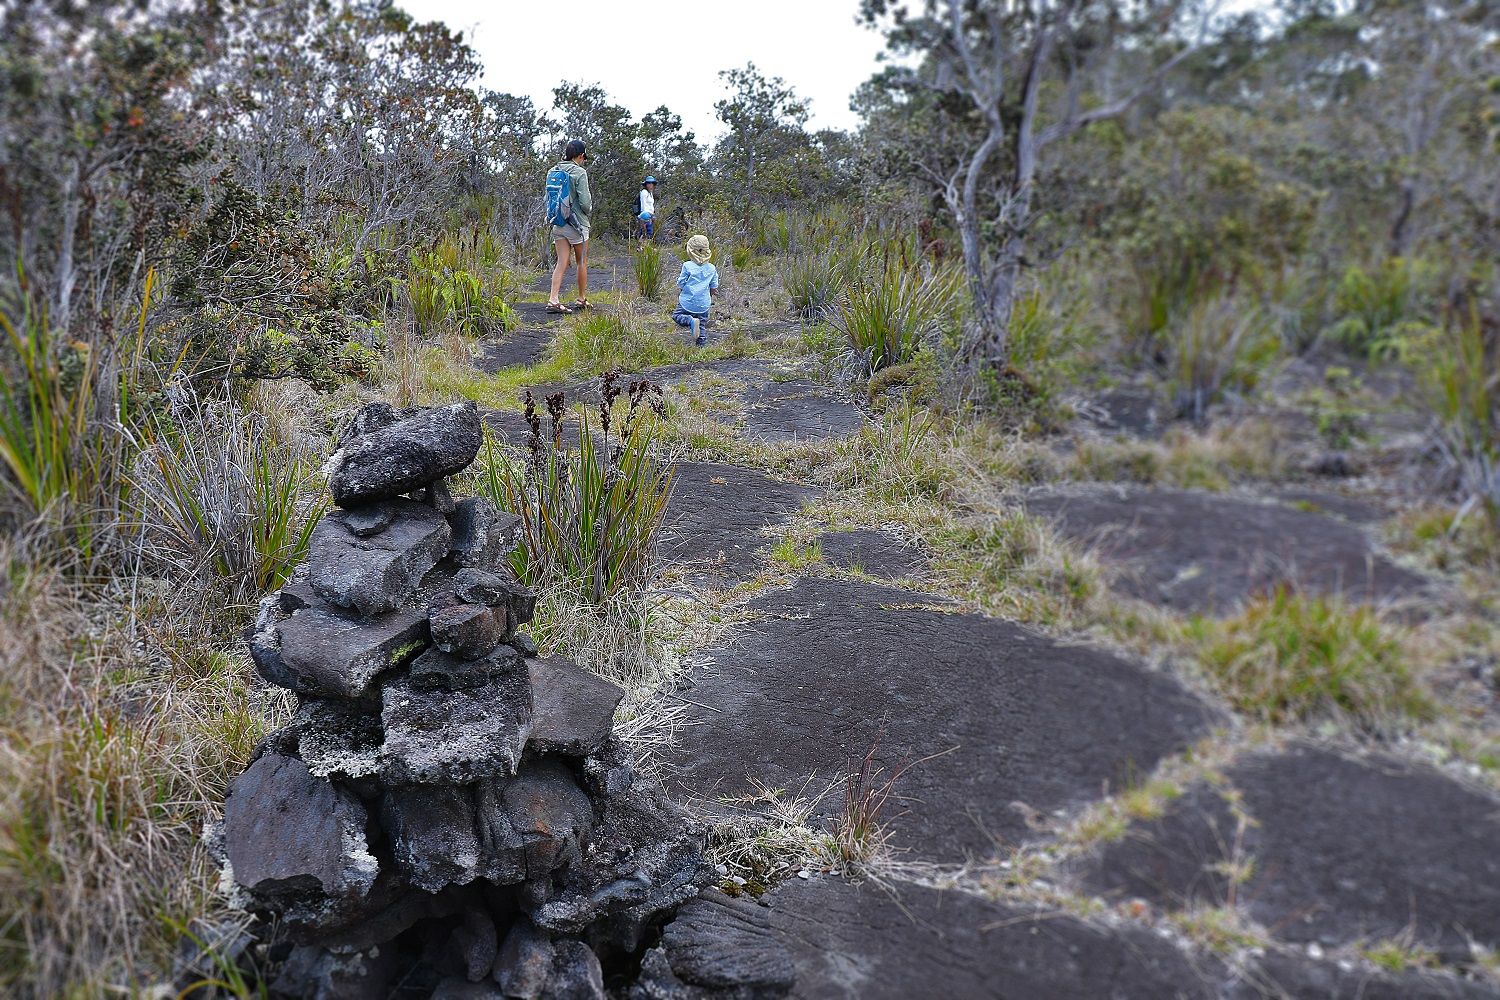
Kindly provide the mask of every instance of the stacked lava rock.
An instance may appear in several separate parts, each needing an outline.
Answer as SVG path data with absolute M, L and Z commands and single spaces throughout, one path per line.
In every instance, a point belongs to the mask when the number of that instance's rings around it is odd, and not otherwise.
M 359 413 L 327 467 L 336 506 L 313 530 L 307 563 L 282 590 L 264 600 L 250 641 L 253 660 L 265 680 L 296 692 L 299 708 L 294 721 L 268 738 L 228 792 L 222 825 L 211 834 L 240 905 L 276 919 L 274 995 L 326 999 L 399 996 L 563 998 L 603 997 L 605 966 L 629 964 L 659 920 L 699 890 L 702 839 L 653 783 L 637 781 L 611 729 L 621 690 L 559 658 L 542 659 L 518 627 L 530 621 L 536 599 L 504 569 L 518 522 L 481 498 L 454 501 L 446 480 L 474 461 L 483 435 L 473 404 L 403 412 L 375 403 Z

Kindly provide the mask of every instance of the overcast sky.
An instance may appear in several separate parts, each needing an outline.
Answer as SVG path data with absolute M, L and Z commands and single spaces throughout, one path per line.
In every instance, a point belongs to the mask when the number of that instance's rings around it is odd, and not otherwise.
M 619 0 L 406 0 L 401 6 L 421 20 L 440 20 L 461 31 L 479 52 L 484 65 L 483 84 L 493 90 L 529 96 L 541 110 L 550 108 L 552 88 L 562 81 L 602 85 L 614 100 L 639 117 L 665 103 L 705 143 L 722 134 L 712 105 L 726 94 L 717 73 L 753 61 L 768 76 L 781 76 L 810 102 L 811 128 L 853 128 L 858 121 L 847 105 L 854 90 L 880 68 L 875 58 L 884 48 L 881 35 L 854 23 L 859 0 L 668 0 L 661 8 Z M 1271 0 L 1221 0 L 1220 11 L 1267 6 Z
M 811 127 L 853 128 L 857 119 L 847 106 L 854 90 L 878 69 L 875 56 L 884 48 L 881 35 L 854 24 L 858 0 L 704 0 L 695 4 L 669 0 L 660 7 L 619 0 L 408 0 L 400 5 L 421 20 L 440 20 L 462 31 L 479 52 L 484 65 L 483 84 L 494 90 L 530 96 L 541 109 L 549 108 L 552 88 L 562 81 L 601 84 L 614 100 L 640 116 L 665 103 L 702 142 L 721 133 L 712 105 L 725 95 L 717 72 L 753 61 L 768 76 L 781 76 L 811 103 Z

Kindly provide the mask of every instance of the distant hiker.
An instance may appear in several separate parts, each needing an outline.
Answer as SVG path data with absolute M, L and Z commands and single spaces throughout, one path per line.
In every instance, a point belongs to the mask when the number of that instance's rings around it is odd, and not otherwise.
M 708 324 L 713 294 L 719 289 L 719 274 L 711 262 L 711 248 L 707 237 L 697 233 L 687 241 L 687 251 L 690 259 L 683 262 L 677 281 L 680 292 L 678 305 L 673 314 L 674 322 L 685 327 L 691 327 L 698 347 L 706 344 L 705 330 Z
M 553 272 L 547 312 L 566 314 L 589 307 L 587 296 L 587 253 L 592 202 L 587 171 L 583 167 L 586 157 L 585 142 L 575 139 L 568 141 L 564 151 L 564 159 L 549 171 L 546 182 L 547 214 L 558 259 Z M 560 304 L 559 297 L 570 260 L 577 262 L 578 299 L 570 306 Z
M 654 237 L 654 193 L 657 183 L 655 176 L 647 175 L 644 180 L 636 201 L 636 212 L 638 236 L 643 239 L 648 239 Z

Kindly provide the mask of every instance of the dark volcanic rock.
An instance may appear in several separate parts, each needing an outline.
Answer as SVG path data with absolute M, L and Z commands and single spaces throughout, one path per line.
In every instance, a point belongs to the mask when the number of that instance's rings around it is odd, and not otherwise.
M 387 529 L 368 537 L 360 537 L 347 524 L 347 512 L 335 511 L 325 516 L 312 533 L 309 546 L 310 583 L 316 593 L 330 604 L 366 615 L 395 609 L 412 596 L 423 578 L 447 552 L 451 531 L 446 520 L 433 509 L 413 501 L 387 501 L 381 506 L 392 513 Z
M 490 500 L 478 497 L 471 497 L 459 502 L 450 518 L 453 528 L 452 545 L 450 555 L 456 565 L 494 571 L 503 565 L 507 554 L 517 541 L 520 519 L 516 515 L 500 512 Z
M 595 823 L 594 807 L 569 770 L 554 759 L 541 759 L 525 764 L 513 780 L 480 789 L 479 820 L 487 854 L 500 858 L 519 858 L 525 879 L 542 881 L 561 866 L 577 863 Z
M 370 505 L 342 512 L 342 522 L 347 529 L 359 538 L 368 538 L 379 534 L 389 528 L 396 518 L 397 508 L 394 502 L 379 502 Z
M 261 906 L 335 912 L 345 904 L 368 895 L 377 874 L 377 861 L 369 853 L 365 838 L 366 811 L 357 798 L 324 779 L 314 777 L 301 760 L 267 752 L 231 783 L 224 809 L 224 849 L 236 883 L 245 889 Z
M 1286 580 L 1300 589 L 1344 595 L 1355 601 L 1387 602 L 1421 595 L 1428 585 L 1422 577 L 1395 564 L 1375 551 L 1368 537 L 1356 527 L 1337 518 L 1273 503 L 1260 503 L 1219 495 L 1168 489 L 1111 487 L 1080 490 L 1040 490 L 1025 498 L 1026 509 L 1055 521 L 1065 536 L 1097 546 L 1101 556 L 1122 568 L 1121 588 L 1141 599 L 1193 612 L 1230 610 L 1244 599 Z
M 805 379 L 793 379 L 786 381 L 772 381 L 746 387 L 741 396 L 745 404 L 745 433 L 751 438 L 766 441 L 812 440 L 844 436 L 857 432 L 863 424 L 863 414 L 849 399 L 829 395 L 826 390 Z
M 300 1000 L 380 1000 L 389 995 L 391 983 L 397 972 L 394 949 L 388 947 L 349 952 L 335 952 L 318 946 L 300 946 L 293 949 L 270 985 L 274 996 L 296 998 Z
M 761 562 L 755 551 L 768 543 L 761 529 L 784 523 L 808 500 L 820 494 L 818 490 L 775 480 L 735 466 L 715 463 L 678 463 L 675 467 L 672 492 L 665 519 L 663 554 L 668 559 L 706 563 L 709 574 L 722 580 L 739 580 L 753 576 Z
M 883 531 L 871 529 L 855 529 L 824 534 L 819 539 L 824 561 L 834 566 L 892 580 L 910 577 L 920 573 L 925 562 L 921 552 Z
M 702 995 L 701 990 L 710 990 L 709 996 L 726 994 L 762 998 L 785 997 L 795 983 L 796 971 L 791 954 L 772 928 L 769 910 L 746 900 L 737 900 L 712 891 L 686 903 L 664 930 L 660 945 L 646 956 L 639 986 L 631 996 L 652 1000 Z
M 487 340 L 481 344 L 479 357 L 475 361 L 475 367 L 484 372 L 491 374 L 510 367 L 533 365 L 543 358 L 553 333 L 545 326 L 527 326 L 505 334 L 503 339 Z M 545 303 L 517 303 L 512 307 L 529 323 L 545 322 L 549 315 L 545 313 Z
M 465 660 L 479 659 L 492 653 L 508 633 L 506 609 L 481 604 L 457 603 L 430 608 L 429 621 L 433 644 L 439 652 Z
M 655 783 L 634 782 L 625 794 L 609 801 L 582 860 L 563 874 L 562 883 L 532 915 L 538 925 L 559 934 L 582 933 L 592 921 L 604 917 L 614 945 L 633 952 L 650 923 L 670 908 L 697 895 L 703 874 L 702 831 L 678 810 Z
M 1362 968 L 1344 969 L 1334 962 L 1312 961 L 1300 956 L 1273 951 L 1247 969 L 1245 979 L 1230 996 L 1234 1000 L 1400 1000 L 1496 1000 L 1500 995 L 1500 988 L 1480 982 L 1465 982 L 1452 977 L 1415 972 L 1393 973 L 1378 969 Z
M 473 797 L 466 788 L 412 785 L 389 789 L 385 794 L 380 814 L 397 867 L 411 883 L 428 892 L 435 893 L 448 885 L 462 885 L 471 881 L 478 875 L 480 855 Z
M 610 736 L 615 709 L 624 695 L 624 690 L 560 657 L 527 660 L 531 680 L 533 703 L 533 724 L 529 747 L 539 752 L 564 754 L 579 757 L 596 753 Z
M 605 1000 L 605 994 L 602 968 L 596 955 L 586 944 L 576 940 L 562 940 L 557 942 L 553 954 L 552 969 L 541 1000 Z
M 386 738 L 380 752 L 381 779 L 393 784 L 416 783 L 467 784 L 484 778 L 514 774 L 531 727 L 531 701 L 529 679 L 523 664 L 493 675 L 486 683 L 462 690 L 418 689 L 406 678 L 393 679 L 383 687 L 383 721 Z
M 1464 786 L 1432 769 L 1381 756 L 1358 761 L 1324 749 L 1301 745 L 1288 753 L 1250 756 L 1228 771 L 1228 788 L 1240 791 L 1244 809 L 1254 821 L 1239 838 L 1219 794 L 1206 788 L 1191 789 L 1158 820 L 1132 828 L 1125 839 L 1108 845 L 1084 876 L 1091 892 L 1144 897 L 1167 907 L 1224 900 L 1222 879 L 1207 870 L 1235 856 L 1255 860 L 1252 875 L 1236 894 L 1254 918 L 1285 940 L 1328 946 L 1409 936 L 1455 961 L 1467 961 L 1469 937 L 1492 949 L 1500 940 L 1500 800 Z
M 407 410 L 398 411 L 389 403 L 382 401 L 375 401 L 367 404 L 354 414 L 349 423 L 340 434 L 337 441 L 337 447 L 342 448 L 354 439 L 391 425 L 412 415 L 413 411 Z
M 540 997 L 552 970 L 554 946 L 550 938 L 541 932 L 527 919 L 521 918 L 513 924 L 501 947 L 494 968 L 494 979 L 506 997 L 534 1000 Z
M 351 439 L 330 458 L 328 480 L 335 504 L 347 508 L 414 492 L 443 477 L 457 473 L 469 465 L 476 456 L 484 438 L 478 411 L 472 401 L 419 411 L 412 416 Z
M 1031 914 L 962 893 L 899 883 L 886 887 L 821 880 L 792 880 L 767 895 L 770 908 L 758 919 L 737 920 L 733 930 L 741 945 L 732 954 L 713 945 L 713 934 L 728 922 L 721 908 L 696 902 L 684 908 L 662 937 L 670 972 L 683 981 L 704 982 L 717 974 L 726 979 L 750 962 L 772 974 L 781 971 L 776 952 L 788 953 L 795 972 L 794 996 L 802 1000 L 908 1000 L 915 997 L 992 998 L 999 1000 L 1158 1000 L 1217 997 L 1218 968 L 1196 967 L 1182 951 L 1143 927 L 1102 928 L 1052 911 Z M 705 996 L 776 996 L 775 991 L 695 994 L 658 989 L 647 976 L 631 995 L 636 1000 L 675 1000 Z
M 758 598 L 747 607 L 759 616 L 733 643 L 709 651 L 715 667 L 695 680 L 692 700 L 719 711 L 689 710 L 678 749 L 668 756 L 678 791 L 708 800 L 751 792 L 753 780 L 774 788 L 800 788 L 812 773 L 824 782 L 843 777 L 872 746 L 887 775 L 910 764 L 897 783 L 887 825 L 897 849 L 913 850 L 923 860 L 963 860 L 1033 836 L 1026 814 L 1075 807 L 1150 770 L 1162 757 L 1184 749 L 1207 732 L 1220 716 L 1166 675 L 1090 647 L 1065 645 L 1002 620 L 911 607 L 923 596 L 871 584 L 823 579 L 799 581 L 791 590 Z
M 426 614 L 401 609 L 358 621 L 327 607 L 309 607 L 275 626 L 280 659 L 296 684 L 290 688 L 298 693 L 347 698 L 360 698 L 377 675 L 407 663 L 427 645 L 429 634 Z
M 504 606 L 508 604 L 510 590 L 517 585 L 504 574 L 476 568 L 464 568 L 456 574 L 453 581 L 455 594 L 460 601 L 491 606 Z
M 299 705 L 297 716 L 289 727 L 296 735 L 297 754 L 315 776 L 346 780 L 357 780 L 373 777 L 378 771 L 378 750 L 382 740 L 378 717 L 350 703 L 328 699 L 304 698 Z
M 412 663 L 409 678 L 413 687 L 424 690 L 439 689 L 453 691 L 480 686 L 496 675 L 505 675 L 524 669 L 521 653 L 512 646 L 500 644 L 488 655 L 477 659 L 467 660 L 452 656 L 435 649 L 426 651 Z

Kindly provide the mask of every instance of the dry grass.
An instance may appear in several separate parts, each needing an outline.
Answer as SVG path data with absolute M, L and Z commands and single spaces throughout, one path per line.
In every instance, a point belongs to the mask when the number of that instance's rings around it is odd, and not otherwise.
M 226 632 L 208 620 L 169 616 L 163 599 L 136 597 L 90 598 L 56 575 L 25 570 L 30 556 L 12 546 L 0 554 L 10 571 L 0 625 L 0 881 L 0 992 L 20 997 L 96 996 L 136 985 L 166 967 L 185 927 L 193 919 L 222 909 L 214 888 L 217 876 L 197 842 L 204 822 L 213 816 L 229 778 L 242 768 L 257 741 L 289 706 L 251 686 L 245 659 L 220 647 L 211 637 Z

